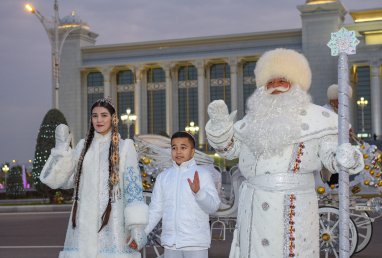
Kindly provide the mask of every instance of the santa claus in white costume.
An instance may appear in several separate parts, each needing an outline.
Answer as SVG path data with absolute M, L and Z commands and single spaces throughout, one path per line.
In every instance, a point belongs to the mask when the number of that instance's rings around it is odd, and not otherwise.
M 338 145 L 338 130 L 337 115 L 320 106 L 311 103 L 311 98 L 307 92 L 311 83 L 311 70 L 305 57 L 294 50 L 284 49 L 275 49 L 264 54 L 258 61 L 255 71 L 256 81 L 258 88 L 248 100 L 246 117 L 234 124 L 235 111 L 229 116 L 226 104 L 221 100 L 213 101 L 208 107 L 209 120 L 206 126 L 208 141 L 220 155 L 228 159 L 239 158 L 239 167 L 246 180 L 241 187 L 238 216 L 230 257 L 250 258 L 270 258 L 293 257 L 310 258 L 319 257 L 319 228 L 318 207 L 313 172 L 320 171 L 323 165 L 332 173 L 338 173 L 340 165 L 354 173 L 361 171 L 364 165 L 361 153 L 349 144 Z

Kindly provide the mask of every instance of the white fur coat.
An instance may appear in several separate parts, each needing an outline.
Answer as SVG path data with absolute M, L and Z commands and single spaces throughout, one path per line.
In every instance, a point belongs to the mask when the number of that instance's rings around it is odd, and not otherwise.
M 120 165 L 119 169 L 120 177 L 119 187 L 122 193 L 121 198 L 116 198 L 112 205 L 112 209 L 108 224 L 98 233 L 101 223 L 101 217 L 107 205 L 109 196 L 108 191 L 108 180 L 109 176 L 108 157 L 111 133 L 104 136 L 95 132 L 94 138 L 84 158 L 82 173 L 80 181 L 79 196 L 77 215 L 77 227 L 73 229 L 70 217 L 64 249 L 60 254 L 59 258 L 84 258 L 97 257 L 130 258 L 141 257 L 140 253 L 129 248 L 125 243 L 130 229 L 135 226 L 146 226 L 148 219 L 148 209 L 143 200 L 141 179 L 136 152 L 132 140 L 120 140 L 119 150 L 120 156 Z M 74 187 L 75 177 L 79 156 L 85 141 L 81 140 L 74 150 L 67 151 L 52 149 L 51 155 L 46 163 L 40 176 L 41 181 L 53 189 L 62 188 L 66 189 Z

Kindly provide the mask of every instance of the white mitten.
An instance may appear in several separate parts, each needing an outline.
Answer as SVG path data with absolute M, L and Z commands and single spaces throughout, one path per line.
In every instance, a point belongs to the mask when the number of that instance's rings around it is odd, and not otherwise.
M 210 118 L 210 129 L 213 130 L 219 130 L 223 129 L 231 124 L 235 118 L 236 114 L 236 111 L 233 111 L 230 115 L 228 112 L 228 108 L 224 101 L 222 100 L 215 100 L 208 105 L 208 114 Z
M 354 174 L 358 173 L 363 169 L 364 165 L 363 157 L 361 152 L 355 148 L 349 143 L 345 143 L 338 146 L 336 153 L 336 160 L 339 165 L 347 169 L 348 169 L 350 174 Z
M 136 250 L 140 250 L 146 245 L 147 241 L 147 236 L 144 230 L 144 226 L 140 225 L 133 225 L 132 227 L 131 225 L 130 235 L 130 239 L 129 239 L 127 244 L 132 248 Z M 134 243 L 135 241 L 135 245 Z
M 68 126 L 64 124 L 61 124 L 57 126 L 55 130 L 55 148 L 58 150 L 65 150 L 65 151 L 69 149 L 69 147 L 71 140 L 71 135 L 69 134 L 69 130 Z

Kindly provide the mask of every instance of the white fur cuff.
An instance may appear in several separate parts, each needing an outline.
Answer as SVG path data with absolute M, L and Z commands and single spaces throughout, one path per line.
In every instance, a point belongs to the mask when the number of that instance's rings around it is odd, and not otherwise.
M 127 227 L 131 225 L 146 225 L 148 222 L 148 207 L 145 203 L 141 202 L 136 202 L 134 203 L 128 204 L 124 211 L 125 220 L 125 224 L 126 226 Z
M 71 149 L 67 150 L 63 149 L 52 148 L 51 151 L 51 155 L 55 157 L 57 156 L 61 156 L 65 157 L 71 155 L 72 155 L 72 151 Z

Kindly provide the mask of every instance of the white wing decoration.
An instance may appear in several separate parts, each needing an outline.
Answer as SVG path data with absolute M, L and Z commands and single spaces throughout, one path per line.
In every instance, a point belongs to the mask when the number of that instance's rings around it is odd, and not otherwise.
M 144 172 L 142 173 L 143 181 L 143 187 L 147 190 L 151 189 L 157 175 L 164 170 L 172 166 L 171 149 L 171 139 L 167 137 L 159 135 L 148 134 L 146 135 L 136 135 L 134 138 L 139 159 L 143 167 Z M 213 167 L 214 160 L 205 153 L 196 149 L 194 157 L 197 164 L 207 167 L 209 171 L 211 171 L 215 181 L 219 179 L 221 180 L 221 176 L 219 172 Z

